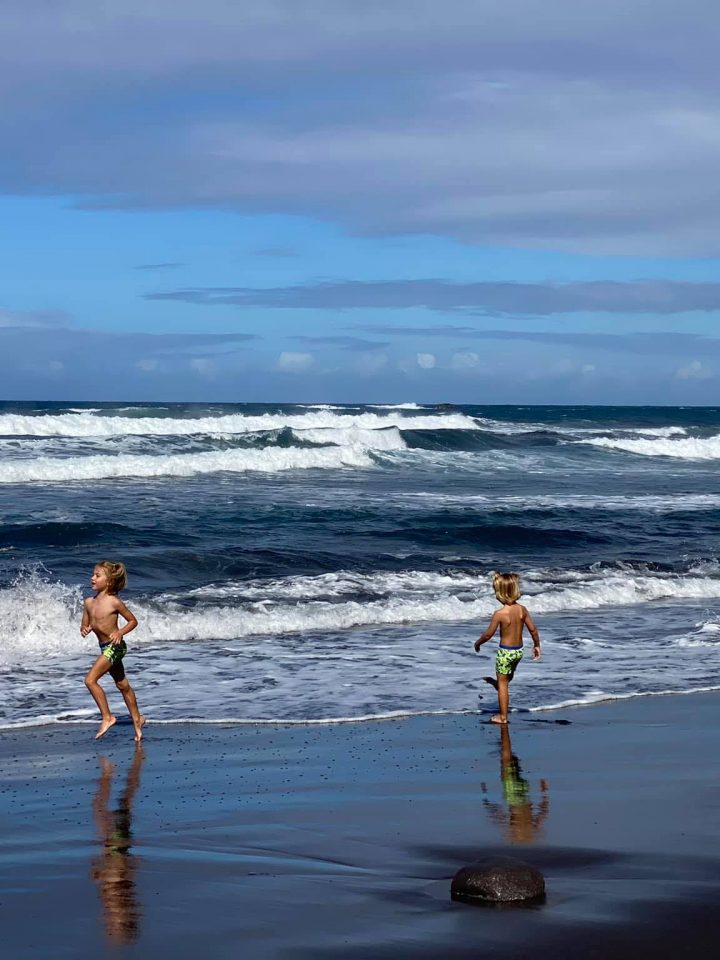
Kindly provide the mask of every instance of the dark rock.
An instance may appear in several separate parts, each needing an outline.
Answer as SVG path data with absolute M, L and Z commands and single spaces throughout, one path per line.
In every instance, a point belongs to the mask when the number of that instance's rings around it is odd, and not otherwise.
M 543 875 L 531 865 L 512 858 L 495 858 L 478 862 L 460 869 L 454 876 L 451 886 L 451 896 L 453 900 L 480 900 L 490 902 L 503 902 L 537 900 L 545 894 L 545 885 Z

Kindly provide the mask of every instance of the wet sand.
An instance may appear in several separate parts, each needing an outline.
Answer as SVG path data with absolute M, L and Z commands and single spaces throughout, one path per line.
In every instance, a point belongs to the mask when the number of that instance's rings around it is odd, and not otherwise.
M 452 958 L 595 957 L 636 958 L 639 950 L 667 959 L 692 949 L 716 949 L 720 939 L 717 902 L 720 891 L 720 761 L 717 740 L 719 696 L 709 695 L 649 698 L 550 713 L 516 715 L 506 733 L 477 716 L 433 717 L 359 724 L 296 726 L 147 725 L 144 746 L 136 752 L 131 725 L 119 723 L 100 744 L 93 741 L 94 727 L 72 725 L 3 732 L 0 736 L 0 924 L 4 956 L 14 959 L 119 957 L 226 958 Z M 520 857 L 544 871 L 548 893 L 545 904 L 528 907 L 474 907 L 449 901 L 450 879 L 457 869 L 479 858 L 498 854 Z

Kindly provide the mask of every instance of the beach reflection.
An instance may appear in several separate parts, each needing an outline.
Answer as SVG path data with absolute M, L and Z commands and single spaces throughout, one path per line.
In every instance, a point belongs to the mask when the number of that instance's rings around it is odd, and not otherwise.
M 110 805 L 115 765 L 106 757 L 99 757 L 101 772 L 93 804 L 93 811 L 103 850 L 92 863 L 92 878 L 96 881 L 102 904 L 104 924 L 108 939 L 115 944 L 129 944 L 138 937 L 140 912 L 137 900 L 135 875 L 139 859 L 131 852 L 132 838 L 132 806 L 135 795 L 139 787 L 141 767 L 144 759 L 142 748 L 138 745 L 128 771 L 124 789 L 114 810 Z
M 543 779 L 539 780 L 539 799 L 536 805 L 532 799 L 530 782 L 523 777 L 519 759 L 513 752 L 508 725 L 498 725 L 500 733 L 500 777 L 504 798 L 504 804 L 492 802 L 487 797 L 487 785 L 482 782 L 483 803 L 492 821 L 499 825 L 510 843 L 525 844 L 532 843 L 540 837 L 549 812 L 548 783 Z

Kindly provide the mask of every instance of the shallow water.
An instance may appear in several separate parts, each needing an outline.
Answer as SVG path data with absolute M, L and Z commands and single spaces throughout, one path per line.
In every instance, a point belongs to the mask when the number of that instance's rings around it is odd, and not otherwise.
M 0 413 L 0 724 L 94 717 L 95 709 L 80 681 L 97 648 L 79 635 L 79 608 L 94 561 L 107 557 L 124 560 L 132 577 L 126 600 L 140 620 L 126 663 L 144 711 L 158 719 L 329 719 L 482 708 L 494 699 L 479 677 L 492 669 L 492 643 L 476 659 L 471 645 L 495 607 L 489 579 L 495 569 L 517 569 L 523 576 L 525 600 L 541 626 L 545 654 L 539 664 L 522 663 L 513 692 L 513 705 L 530 710 L 574 702 L 720 686 L 720 489 L 720 408 L 368 407 L 237 405 L 119 405 L 1 404 Z

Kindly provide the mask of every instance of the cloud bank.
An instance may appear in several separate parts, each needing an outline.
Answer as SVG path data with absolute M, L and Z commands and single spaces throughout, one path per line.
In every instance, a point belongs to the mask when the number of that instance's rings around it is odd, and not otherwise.
M 401 309 L 421 307 L 438 311 L 464 310 L 486 315 L 523 315 L 546 316 L 588 311 L 627 314 L 674 314 L 688 312 L 710 312 L 720 309 L 720 283 L 686 282 L 663 280 L 625 282 L 605 281 L 553 284 L 493 282 L 457 283 L 436 279 L 378 282 L 354 281 L 329 282 L 265 288 L 237 287 L 201 288 L 149 293 L 146 300 L 174 300 L 203 305 L 329 310 L 392 308 Z
M 392 0 L 359 4 L 352 0 L 203 0 L 111 0 L 7 1 L 3 5 L 4 50 L 0 70 L 0 190 L 9 193 L 66 193 L 87 207 L 175 208 L 203 206 L 245 212 L 295 213 L 337 221 L 350 231 L 366 234 L 437 234 L 475 243 L 614 253 L 719 255 L 717 170 L 720 165 L 720 74 L 715 68 L 720 6 L 712 0 L 556 0 L 550 7 L 545 0 Z

